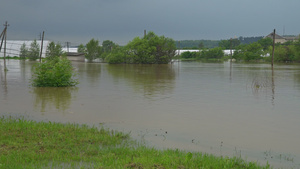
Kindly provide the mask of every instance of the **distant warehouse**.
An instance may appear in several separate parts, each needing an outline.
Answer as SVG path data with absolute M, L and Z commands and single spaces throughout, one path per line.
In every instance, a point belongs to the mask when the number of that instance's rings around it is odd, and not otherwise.
M 23 44 L 25 44 L 26 47 L 29 51 L 32 42 L 35 42 L 32 40 L 7 40 L 6 43 L 6 56 L 9 57 L 15 57 L 15 56 L 19 57 L 20 55 L 20 49 Z M 71 47 L 69 48 L 62 48 L 63 52 L 66 52 L 67 57 L 69 60 L 76 61 L 84 61 L 84 54 L 82 53 L 77 53 L 77 48 L 75 47 Z M 46 57 L 47 45 L 52 41 L 44 40 L 43 43 L 42 58 Z M 4 57 L 4 45 L 3 43 L 2 48 L 0 53 L 0 57 Z M 41 47 L 41 40 L 36 40 L 37 44 Z
M 25 43 L 27 49 L 28 48 L 29 50 L 31 43 L 34 41 L 32 40 L 7 40 L 6 43 L 6 56 L 14 57 L 15 56 L 19 57 L 20 53 L 20 49 L 23 44 Z M 43 43 L 43 48 L 42 57 L 45 57 L 46 50 L 48 45 L 50 42 L 51 41 L 44 40 Z M 3 43 L 2 48 L 0 53 L 0 57 L 4 57 L 4 45 Z M 38 40 L 36 41 L 39 46 L 41 46 L 41 40 Z

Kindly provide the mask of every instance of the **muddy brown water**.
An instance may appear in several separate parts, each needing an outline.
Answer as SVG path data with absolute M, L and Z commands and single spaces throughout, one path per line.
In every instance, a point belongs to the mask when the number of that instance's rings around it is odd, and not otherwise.
M 133 137 L 157 148 L 176 148 L 191 151 L 200 151 L 222 156 L 239 156 L 247 160 L 256 161 L 262 164 L 269 162 L 272 166 L 287 168 L 291 167 L 300 168 L 300 64 L 275 65 L 273 72 L 269 64 L 245 64 L 233 63 L 232 67 L 227 63 L 175 62 L 171 65 L 110 65 L 102 63 L 93 63 L 73 62 L 80 84 L 74 88 L 36 88 L 30 86 L 31 68 L 34 63 L 29 61 L 7 60 L 8 73 L 3 73 L 3 60 L 0 60 L 0 78 L 1 82 L 0 91 L 0 115 L 23 116 L 35 120 L 78 123 L 98 126 L 103 125 L 109 128 L 131 133 Z

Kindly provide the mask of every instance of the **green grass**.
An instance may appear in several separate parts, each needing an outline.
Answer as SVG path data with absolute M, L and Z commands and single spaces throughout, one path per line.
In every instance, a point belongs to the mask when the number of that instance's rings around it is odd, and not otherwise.
M 194 153 L 177 150 L 160 150 L 142 145 L 135 141 L 131 140 L 129 134 L 119 132 L 102 128 L 90 127 L 86 125 L 66 124 L 47 122 L 38 122 L 24 119 L 24 118 L 17 119 L 9 117 L 0 117 L 0 168 L 269 168 L 269 165 L 261 166 L 253 162 L 247 162 L 239 158 L 218 157 L 211 155 L 200 153 Z

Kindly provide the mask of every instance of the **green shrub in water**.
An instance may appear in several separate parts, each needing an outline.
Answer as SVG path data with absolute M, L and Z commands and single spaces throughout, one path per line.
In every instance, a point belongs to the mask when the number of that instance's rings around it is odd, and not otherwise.
M 73 68 L 70 61 L 65 57 L 55 57 L 53 58 L 46 58 L 42 63 L 38 63 L 33 67 L 32 84 L 33 86 L 38 87 L 61 87 L 74 86 L 78 84 L 78 81 L 73 77 L 75 76 Z

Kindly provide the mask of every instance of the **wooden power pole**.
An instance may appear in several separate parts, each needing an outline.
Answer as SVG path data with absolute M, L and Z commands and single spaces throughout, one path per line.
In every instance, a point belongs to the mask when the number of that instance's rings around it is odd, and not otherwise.
M 273 35 L 273 43 L 272 56 L 271 65 L 273 69 L 274 60 L 274 56 L 275 46 L 275 34 L 276 30 L 274 28 Z
M 6 46 L 7 32 L 7 28 L 9 25 L 7 22 L 7 20 L 4 25 L 5 27 L 5 31 L 3 37 L 4 35 L 4 71 L 7 71 L 6 62 Z
M 44 33 L 44 31 L 43 31 L 41 43 L 41 48 L 39 61 L 41 62 L 42 53 L 43 47 Z

